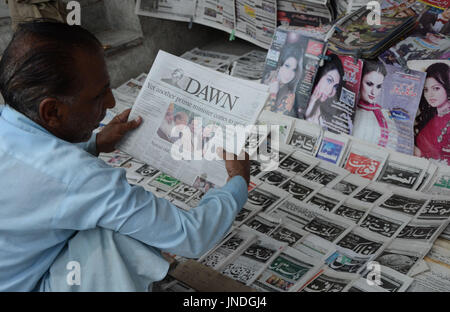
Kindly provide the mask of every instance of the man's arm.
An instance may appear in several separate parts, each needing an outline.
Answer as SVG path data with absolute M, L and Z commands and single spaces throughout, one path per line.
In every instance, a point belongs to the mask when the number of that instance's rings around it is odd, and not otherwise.
M 67 191 L 64 202 L 55 214 L 52 224 L 53 228 L 76 230 L 85 230 L 100 227 L 112 230 L 131 237 L 156 248 L 182 256 L 195 258 L 200 256 L 220 241 L 230 228 L 237 214 L 246 202 L 248 196 L 246 179 L 236 174 L 223 188 L 210 190 L 203 198 L 197 207 L 187 211 L 178 208 L 165 199 L 160 198 L 140 187 L 130 186 L 126 179 L 125 170 L 111 168 L 101 164 L 99 159 L 96 165 L 81 168 L 76 180 L 72 182 Z

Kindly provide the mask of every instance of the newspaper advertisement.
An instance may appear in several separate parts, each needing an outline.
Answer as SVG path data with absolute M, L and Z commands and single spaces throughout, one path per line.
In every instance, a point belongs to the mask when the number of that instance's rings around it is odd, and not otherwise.
M 245 143 L 245 139 L 234 146 L 234 141 L 224 144 L 223 137 L 229 127 L 225 128 L 226 124 L 239 126 L 254 125 L 268 97 L 267 88 L 263 85 L 241 80 L 216 72 L 185 60 L 160 51 L 128 118 L 134 119 L 141 115 L 144 123 L 135 131 L 124 138 L 120 145 L 121 150 L 159 169 L 163 169 L 166 173 L 183 182 L 190 185 L 204 181 L 217 186 L 223 186 L 227 179 L 227 173 L 223 161 L 217 158 L 217 147 L 223 147 L 229 152 L 240 155 Z

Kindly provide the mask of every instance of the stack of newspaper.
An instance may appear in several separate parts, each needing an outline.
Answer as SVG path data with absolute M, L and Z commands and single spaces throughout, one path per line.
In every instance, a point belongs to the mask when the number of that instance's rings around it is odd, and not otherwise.
M 185 59 L 220 72 L 230 74 L 231 76 L 249 80 L 260 80 L 263 75 L 267 51 L 253 50 L 240 56 L 212 51 L 203 50 L 196 48 L 183 54 L 181 57 Z
M 222 30 L 253 43 L 263 48 L 267 48 L 271 41 L 275 29 L 277 25 L 277 0 L 234 0 L 236 1 L 222 0 L 213 1 L 205 0 L 190 0 L 186 1 L 174 0 L 136 0 L 136 14 L 160 18 L 197 23 Z

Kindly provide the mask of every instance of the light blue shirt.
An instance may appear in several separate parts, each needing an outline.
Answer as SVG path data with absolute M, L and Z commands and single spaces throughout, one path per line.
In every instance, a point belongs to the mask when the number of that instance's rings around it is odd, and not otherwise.
M 158 249 L 189 258 L 197 258 L 218 243 L 230 228 L 234 219 L 247 200 L 247 187 L 244 179 L 240 176 L 232 178 L 223 188 L 212 190 L 205 195 L 197 207 L 189 211 L 179 209 L 166 200 L 158 198 L 141 187 L 131 186 L 127 183 L 125 170 L 110 167 L 96 157 L 95 135 L 87 143 L 76 145 L 59 139 L 23 115 L 6 105 L 1 112 L 0 121 L 0 291 L 31 291 L 36 287 L 68 240 L 76 232 L 100 227 L 124 234 Z M 168 270 L 165 264 L 160 270 Z

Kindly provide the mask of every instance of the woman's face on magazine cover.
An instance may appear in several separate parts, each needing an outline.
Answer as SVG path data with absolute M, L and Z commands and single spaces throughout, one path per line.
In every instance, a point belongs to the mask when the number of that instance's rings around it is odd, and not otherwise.
M 286 84 L 292 81 L 295 77 L 298 64 L 298 62 L 295 57 L 290 57 L 286 59 L 286 60 L 280 68 L 278 74 L 278 79 L 280 83 Z
M 436 80 L 435 78 L 430 77 L 426 79 L 424 90 L 424 96 L 428 104 L 433 107 L 439 107 L 446 103 L 448 99 L 448 97 L 445 89 L 443 85 Z
M 339 74 L 338 70 L 334 69 L 333 70 L 326 72 L 319 81 L 317 85 L 316 86 L 315 92 L 319 92 L 319 98 L 321 102 L 325 102 L 327 99 L 336 95 L 337 89 L 340 83 L 341 78 Z
M 363 100 L 371 104 L 375 103 L 380 94 L 382 89 L 382 85 L 385 77 L 382 73 L 376 71 L 372 71 L 364 76 L 362 83 L 362 87 L 361 96 Z

